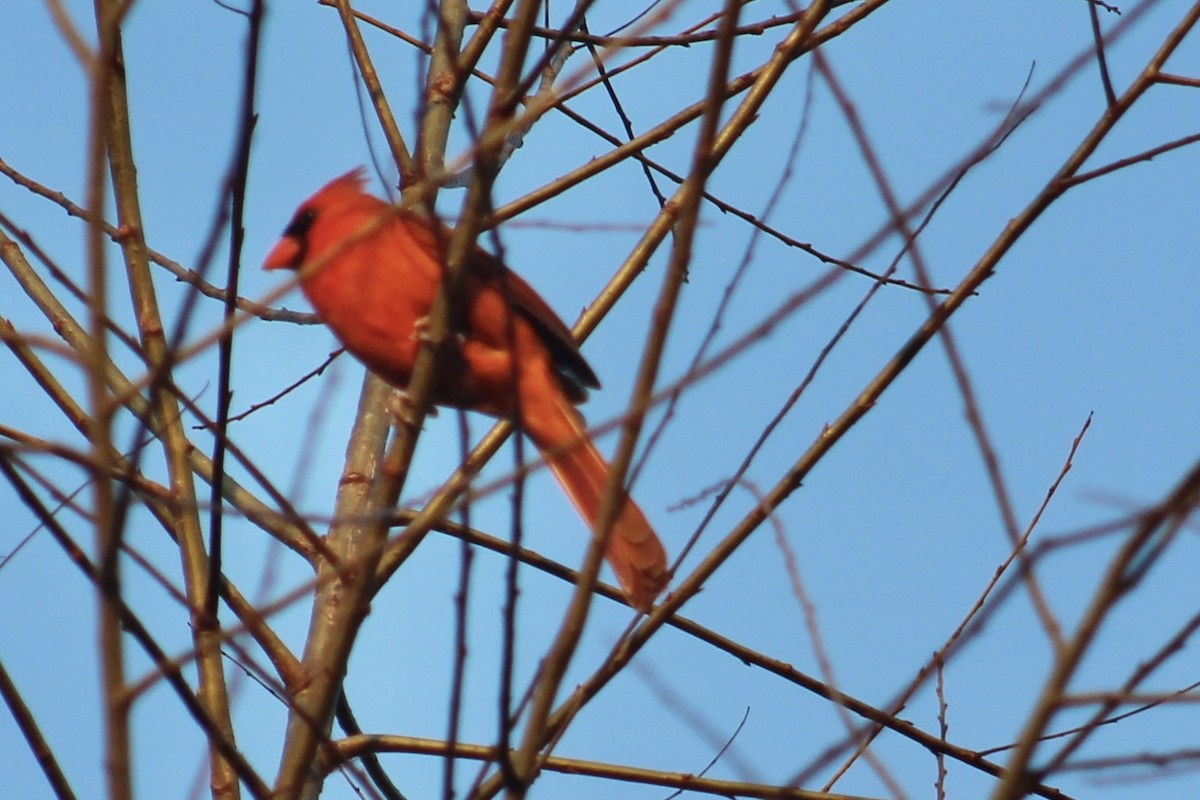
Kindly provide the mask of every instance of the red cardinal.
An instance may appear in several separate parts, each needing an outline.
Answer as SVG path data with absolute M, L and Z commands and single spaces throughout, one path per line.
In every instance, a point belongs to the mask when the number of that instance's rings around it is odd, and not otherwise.
M 317 267 L 300 278 L 301 288 L 319 316 L 353 355 L 394 386 L 406 386 L 420 349 L 420 329 L 429 314 L 444 273 L 444 250 L 451 232 L 409 212 L 398 212 L 364 191 L 361 169 L 333 180 L 302 204 L 264 263 L 264 268 L 301 270 L 311 263 Z M 533 440 L 579 513 L 594 527 L 610 468 L 596 449 L 575 406 L 600 384 L 561 320 L 527 283 L 486 251 L 477 249 L 468 267 L 462 301 L 464 305 L 457 356 L 437 390 L 435 403 L 513 418 L 516 400 L 524 432 Z M 665 549 L 638 506 L 623 494 L 606 555 L 631 605 L 644 612 L 663 589 L 667 578 Z

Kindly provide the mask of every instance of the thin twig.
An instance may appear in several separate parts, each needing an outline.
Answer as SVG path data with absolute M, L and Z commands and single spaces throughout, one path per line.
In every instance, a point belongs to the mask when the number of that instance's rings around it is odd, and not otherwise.
M 53 749 L 42 733 L 31 710 L 25 702 L 2 662 L 0 662 L 0 695 L 9 709 L 28 746 L 56 797 L 60 800 L 72 800 L 76 797 L 54 754 Z
M 1096 3 L 1088 2 L 1087 4 L 1096 56 L 1099 71 L 1107 105 L 1111 109 L 1116 103 L 1116 96 L 1109 72 L 1103 34 L 1101 29 L 1098 10 Z
M 863 797 L 816 792 L 795 788 L 712 779 L 684 773 L 654 770 L 553 756 L 549 756 L 539 764 L 542 769 L 568 774 L 595 777 L 630 783 L 638 783 L 728 797 L 764 798 L 774 800 L 869 800 Z M 412 753 L 493 761 L 499 757 L 494 747 L 460 743 L 451 750 L 445 742 L 413 737 L 381 735 L 362 735 L 341 740 L 337 743 L 337 757 L 343 761 L 358 756 L 361 751 Z M 322 766 L 329 770 L 331 762 Z

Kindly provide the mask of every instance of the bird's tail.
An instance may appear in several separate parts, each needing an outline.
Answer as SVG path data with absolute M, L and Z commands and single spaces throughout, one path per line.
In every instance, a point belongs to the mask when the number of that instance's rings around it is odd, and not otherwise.
M 542 408 L 527 414 L 523 421 L 526 431 L 547 460 L 549 467 L 580 514 L 594 531 L 606 485 L 610 474 L 610 466 L 599 453 L 587 432 L 581 416 L 563 396 L 552 408 Z M 646 613 L 668 580 L 666 553 L 660 540 L 640 509 L 621 489 L 618 501 L 620 505 L 608 543 L 606 557 L 631 605 Z

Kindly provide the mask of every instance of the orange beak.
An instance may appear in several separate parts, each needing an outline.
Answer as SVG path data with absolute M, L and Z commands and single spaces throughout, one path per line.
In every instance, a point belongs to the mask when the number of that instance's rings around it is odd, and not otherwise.
M 263 268 L 267 270 L 272 270 L 281 268 L 298 269 L 300 265 L 299 260 L 302 254 L 302 249 L 299 242 L 291 236 L 283 236 L 272 249 L 264 261 Z

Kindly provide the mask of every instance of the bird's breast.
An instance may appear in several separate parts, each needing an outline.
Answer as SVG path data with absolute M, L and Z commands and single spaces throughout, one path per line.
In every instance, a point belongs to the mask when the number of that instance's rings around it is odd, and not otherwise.
M 421 276 L 410 274 L 411 280 L 405 281 L 402 265 L 363 261 L 353 250 L 302 282 L 302 287 L 316 313 L 351 353 L 382 377 L 396 385 L 406 385 L 420 349 L 419 328 L 429 313 L 435 288 L 428 287 Z

